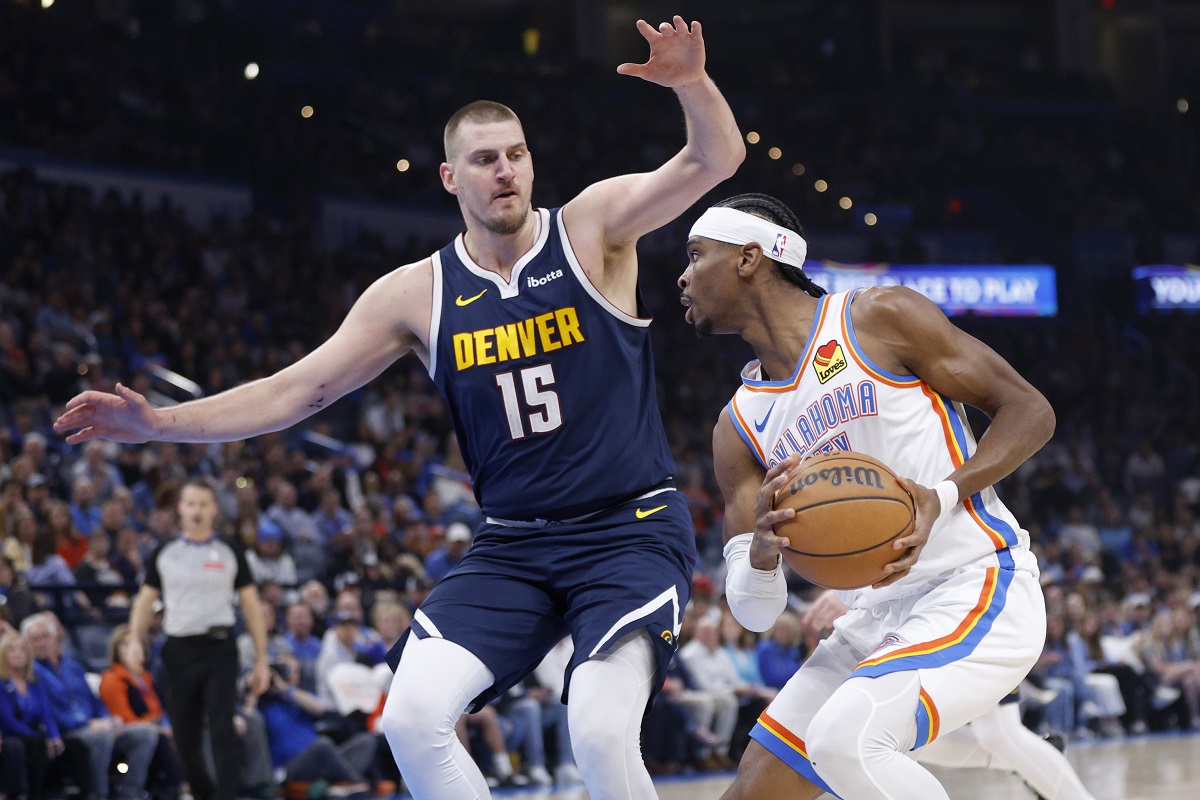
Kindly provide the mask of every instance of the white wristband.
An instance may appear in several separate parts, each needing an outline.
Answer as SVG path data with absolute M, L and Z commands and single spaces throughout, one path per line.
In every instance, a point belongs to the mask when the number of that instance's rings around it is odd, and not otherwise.
M 959 488 L 955 482 L 947 479 L 932 487 L 933 491 L 937 494 L 940 502 L 939 521 L 949 516 L 958 505 L 960 500 L 959 495 Z
M 749 560 L 749 552 L 754 533 L 746 533 L 734 537 L 725 545 L 724 554 L 727 563 L 726 596 L 731 612 L 741 625 L 751 631 L 760 632 L 767 630 L 785 609 L 787 604 L 787 590 L 786 583 L 780 564 L 771 570 L 759 570 L 752 567 Z

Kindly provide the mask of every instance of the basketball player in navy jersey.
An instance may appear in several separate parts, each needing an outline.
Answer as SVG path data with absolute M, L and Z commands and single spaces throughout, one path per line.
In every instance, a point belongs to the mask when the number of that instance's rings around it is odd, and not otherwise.
M 559 210 L 532 208 L 533 160 L 516 114 L 495 102 L 476 102 L 458 111 L 446 125 L 442 185 L 458 198 L 467 231 L 433 256 L 385 275 L 365 291 L 337 332 L 314 352 L 275 375 L 198 401 L 158 410 L 123 385 L 113 394 L 86 392 L 71 400 L 55 427 L 73 444 L 99 437 L 120 441 L 224 442 L 287 428 L 364 384 L 409 351 L 417 353 L 446 397 L 485 518 L 467 555 L 437 584 L 388 658 L 397 672 L 381 721 L 407 785 L 415 798 L 487 798 L 485 779 L 453 732 L 455 720 L 516 684 L 568 632 L 576 644 L 567 675 L 569 725 L 577 763 L 592 798 L 653 798 L 655 791 L 640 758 L 639 729 L 645 706 L 662 684 L 688 597 L 695 553 L 689 513 L 671 478 L 675 470 L 658 414 L 647 325 L 637 291 L 636 240 L 672 220 L 737 169 L 746 152 L 731 111 L 707 73 L 701 27 L 677 17 L 655 29 L 641 20 L 637 26 L 650 45 L 650 60 L 617 70 L 674 89 L 684 111 L 689 139 L 681 151 L 653 172 L 620 176 L 590 186 Z
M 828 791 L 848 800 L 946 800 L 948 794 L 931 773 L 904 754 L 988 712 L 1023 679 L 1041 652 L 1046 617 L 1035 560 L 1026 533 L 991 488 L 1049 440 L 1055 417 L 1046 399 L 992 349 L 953 326 L 931 301 L 899 285 L 829 295 L 803 273 L 806 247 L 799 224 L 784 204 L 766 195 L 741 195 L 711 207 L 693 225 L 687 244 L 688 265 L 679 280 L 687 319 L 702 333 L 736 333 L 752 345 L 757 358 L 742 371 L 741 384 L 713 431 L 714 470 L 726 502 L 726 594 L 734 616 L 749 630 L 766 630 L 788 602 L 779 551 L 788 542 L 773 527 L 794 515 L 792 509 L 773 509 L 774 494 L 797 464 L 823 452 L 854 451 L 878 458 L 894 470 L 916 502 L 915 530 L 893 542 L 899 557 L 876 584 L 839 595 L 851 607 L 760 717 L 725 800 L 804 800 Z M 964 402 L 987 412 L 992 424 L 977 444 L 965 418 Z

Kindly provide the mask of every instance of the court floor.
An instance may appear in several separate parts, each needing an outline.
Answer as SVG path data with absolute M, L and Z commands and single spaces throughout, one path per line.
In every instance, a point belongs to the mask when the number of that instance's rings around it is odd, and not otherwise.
M 1193 800 L 1200 797 L 1200 735 L 1153 735 L 1117 740 L 1078 744 L 1069 748 L 1067 754 L 1085 785 L 1097 800 Z M 1034 796 L 1016 776 L 987 770 L 933 768 L 952 800 L 1028 800 Z M 733 772 L 693 777 L 676 777 L 656 782 L 661 800 L 716 800 L 733 779 Z M 554 793 L 543 790 L 496 792 L 496 797 L 537 798 L 544 800 L 585 800 L 588 796 L 584 790 Z

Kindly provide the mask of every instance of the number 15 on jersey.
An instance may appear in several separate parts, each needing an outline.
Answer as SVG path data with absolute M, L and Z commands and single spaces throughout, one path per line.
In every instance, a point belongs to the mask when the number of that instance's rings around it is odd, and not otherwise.
M 521 440 L 527 436 L 526 422 L 528 422 L 528 433 L 541 434 L 552 432 L 563 425 L 558 393 L 547 388 L 556 382 L 552 364 L 547 363 L 514 371 L 496 373 L 495 380 L 501 392 L 510 433 L 512 440 Z M 525 413 L 522 407 L 532 413 Z

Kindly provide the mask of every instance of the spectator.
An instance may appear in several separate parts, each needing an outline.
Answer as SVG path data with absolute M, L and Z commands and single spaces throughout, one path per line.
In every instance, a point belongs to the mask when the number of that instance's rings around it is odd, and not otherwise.
M 83 446 L 83 457 L 72 466 L 71 473 L 73 484 L 77 487 L 81 481 L 91 481 L 91 492 L 88 498 L 88 502 L 104 503 L 117 489 L 125 486 L 119 471 L 115 466 L 107 462 L 105 451 L 107 445 L 99 441 L 90 441 Z M 90 533 L 91 528 L 79 525 L 80 529 L 86 534 Z
M 290 645 L 285 637 L 277 631 L 277 617 L 275 607 L 268 602 L 262 601 L 259 606 L 267 641 L 267 655 L 270 663 L 277 663 L 282 657 L 294 655 Z M 237 639 L 240 669 L 243 674 L 248 673 L 253 667 L 257 656 L 254 635 L 248 631 L 240 634 Z
M 306 691 L 312 693 L 317 691 L 316 664 L 322 648 L 321 640 L 313 635 L 314 625 L 314 615 L 310 606 L 302 600 L 298 600 L 288 605 L 285 614 L 285 630 L 282 634 L 298 663 L 299 671 L 299 686 Z
M 348 610 L 336 610 L 331 625 L 322 642 L 321 651 L 317 659 L 315 667 L 318 698 L 331 708 L 335 702 L 329 682 L 330 669 L 337 664 L 358 663 L 359 652 L 356 646 L 358 641 L 361 615 Z
M 698 715 L 698 721 L 712 730 L 717 739 L 710 757 L 701 759 L 703 768 L 716 769 L 728 769 L 737 765 L 730 756 L 733 732 L 737 726 L 740 707 L 743 701 L 759 700 L 758 688 L 742 680 L 726 650 L 720 645 L 720 620 L 709 614 L 697 621 L 694 639 L 681 647 L 680 654 L 698 689 L 708 694 L 714 701 L 714 712 L 710 723 Z M 754 719 L 765 707 L 765 703 L 755 702 Z
M 72 495 L 71 502 L 68 508 L 72 524 L 75 531 L 84 535 L 88 534 L 95 528 L 100 526 L 102 514 L 96 498 L 96 485 L 89 477 L 76 477 L 72 484 Z M 67 529 L 66 523 L 55 522 L 56 528 Z
M 11 630 L 0 637 L 0 688 L 5 696 L 0 704 L 0 733 L 3 737 L 3 749 L 10 764 L 14 761 L 25 766 L 16 772 L 17 783 L 9 788 L 15 798 L 26 797 L 30 800 L 44 800 L 46 793 L 45 783 L 49 762 L 63 754 L 64 745 L 54 719 L 44 687 L 38 682 L 34 673 L 33 658 L 28 642 Z
M 55 550 L 62 558 L 68 568 L 73 569 L 81 563 L 87 551 L 87 538 L 76 525 L 65 504 L 59 501 L 52 501 L 49 506 L 46 527 L 55 537 Z M 98 527 L 99 509 L 96 509 L 97 515 L 96 527 Z
M 1194 731 L 1200 729 L 1200 639 L 1195 628 L 1195 614 L 1190 608 L 1178 608 L 1173 611 L 1166 608 L 1156 614 L 1142 650 L 1142 656 L 1147 667 L 1157 680 L 1160 686 L 1174 688 L 1181 691 L 1188 710 L 1190 726 Z
M 90 793 L 100 798 L 109 797 L 109 768 L 114 752 L 120 753 L 129 767 L 119 785 L 118 797 L 138 800 L 145 788 L 150 763 L 157 745 L 157 733 L 152 727 L 141 725 L 125 726 L 121 720 L 112 716 L 87 684 L 85 667 L 64 653 L 58 628 L 44 615 L 35 615 L 26 619 L 22 625 L 22 633 L 29 643 L 36 661 L 35 670 L 38 682 L 44 686 L 56 724 L 68 752 L 76 749 L 90 767 L 82 786 L 85 797 Z
M 18 626 L 26 618 L 37 611 L 36 601 L 23 580 L 16 572 L 10 559 L 6 556 L 0 554 L 0 605 L 7 609 L 11 625 Z
M 542 719 L 545 726 L 553 729 L 557 760 L 553 770 L 556 784 L 562 787 L 569 787 L 582 784 L 582 779 L 574 759 L 567 716 L 567 708 L 562 699 L 565 677 L 573 652 L 573 642 L 569 636 L 558 642 L 546 655 L 535 670 L 533 676 L 542 691 L 536 695 L 542 705 Z
M 295 587 L 298 579 L 296 565 L 290 553 L 284 551 L 283 531 L 277 524 L 268 518 L 264 517 L 258 521 L 257 535 L 253 550 L 247 552 L 247 560 L 257 583 L 267 580 L 274 581 L 282 586 Z
M 73 610 L 77 605 L 82 613 L 91 613 L 93 610 L 86 596 L 82 592 L 65 591 L 65 587 L 75 587 L 75 578 L 65 560 L 55 552 L 55 534 L 49 529 L 41 529 L 36 534 L 32 550 L 31 565 L 26 574 L 26 578 L 31 587 L 51 589 L 56 588 L 60 590 L 52 595 L 48 592 L 41 593 L 40 606 L 47 607 L 60 605 L 67 610 Z
M 792 612 L 785 611 L 759 642 L 756 649 L 760 671 L 765 685 L 780 690 L 798 669 L 804 658 L 799 620 Z
M 295 563 L 298 583 L 324 577 L 328 563 L 328 557 L 312 516 L 297 504 L 298 497 L 295 485 L 281 479 L 276 485 L 273 504 L 267 509 L 266 516 L 283 530 L 290 543 L 290 552 Z
M 157 743 L 149 769 L 149 776 L 160 775 L 170 795 L 174 797 L 189 791 L 170 728 L 149 671 L 145 667 L 145 648 L 142 641 L 133 636 L 126 624 L 114 629 L 110 644 L 110 668 L 103 673 L 99 687 L 99 697 L 112 715 L 127 725 L 147 725 L 157 733 Z
M 111 541 L 103 531 L 98 531 L 88 539 L 85 557 L 73 572 L 75 583 L 83 589 L 92 608 L 101 608 L 118 599 L 113 596 L 113 590 L 124 587 L 126 582 L 124 577 L 115 567 L 110 559 Z
M 257 700 L 258 707 L 266 723 L 273 767 L 284 771 L 286 781 L 310 782 L 320 780 L 329 780 L 339 787 L 339 795 L 355 790 L 364 791 L 369 788 L 366 783 L 376 758 L 377 742 L 375 735 L 367 733 L 356 733 L 338 746 L 329 738 L 318 734 L 316 722 L 333 708 L 315 695 L 298 687 L 299 671 L 295 658 L 283 655 L 272 667 L 271 688 Z
M 1083 698 L 1080 714 L 1084 721 L 1094 721 L 1105 736 L 1121 736 L 1124 732 L 1117 718 L 1126 714 L 1128 709 L 1118 679 L 1112 675 L 1100 671 L 1107 664 L 1099 639 L 1099 618 L 1094 612 L 1087 611 L 1080 620 L 1078 629 L 1067 633 L 1067 643 L 1074 675 L 1077 697 Z M 1086 728 L 1078 731 L 1086 737 L 1090 734 Z
M 4 541 L 4 554 L 11 562 L 15 570 L 21 574 L 26 573 L 32 564 L 32 546 L 39 529 L 39 524 L 34 514 L 26 508 L 23 513 L 16 516 L 14 520 L 14 533 Z
M 473 538 L 470 528 L 465 523 L 455 522 L 446 527 L 444 535 L 445 544 L 431 552 L 425 560 L 425 572 L 429 579 L 435 583 L 441 580 L 461 559 L 469 548 Z

